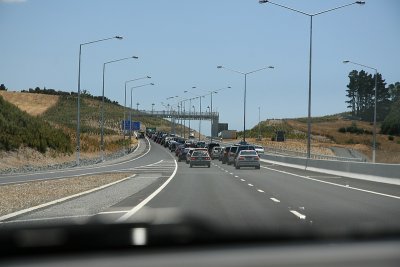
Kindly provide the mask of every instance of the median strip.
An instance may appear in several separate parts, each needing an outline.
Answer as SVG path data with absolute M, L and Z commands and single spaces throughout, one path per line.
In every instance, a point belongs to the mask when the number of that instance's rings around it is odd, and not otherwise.
M 119 173 L 114 174 L 108 174 L 85 176 L 53 180 L 47 180 L 43 181 L 17 184 L 0 186 L 0 203 L 2 203 L 0 210 L 0 221 L 2 221 L 39 209 L 43 208 L 77 197 L 94 192 L 113 185 L 133 177 L 135 176 L 133 175 L 126 177 L 127 174 Z

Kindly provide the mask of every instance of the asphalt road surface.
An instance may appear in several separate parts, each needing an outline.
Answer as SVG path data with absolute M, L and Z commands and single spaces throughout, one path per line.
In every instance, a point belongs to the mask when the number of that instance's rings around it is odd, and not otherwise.
M 130 171 L 136 174 L 124 181 L 103 189 L 53 205 L 2 221 L 3 225 L 27 224 L 86 219 L 95 216 L 105 216 L 109 219 L 120 222 L 130 220 L 147 208 L 159 209 L 170 208 L 194 215 L 222 229 L 250 229 L 255 230 L 267 227 L 274 229 L 296 224 L 353 228 L 362 227 L 397 226 L 400 219 L 400 186 L 360 180 L 290 168 L 263 162 L 260 170 L 249 168 L 236 169 L 213 159 L 211 168 L 201 167 L 190 168 L 185 162 L 176 162 L 173 154 L 162 146 L 143 139 L 135 152 L 117 161 L 104 163 L 100 165 L 36 174 L 0 177 L 2 184 L 39 179 L 54 179 L 91 173 L 104 173 Z

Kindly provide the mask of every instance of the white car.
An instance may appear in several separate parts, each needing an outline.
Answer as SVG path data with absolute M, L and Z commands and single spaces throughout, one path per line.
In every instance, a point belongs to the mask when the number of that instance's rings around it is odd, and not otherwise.
M 255 145 L 255 151 L 259 154 L 264 154 L 265 151 L 263 147 L 261 146 Z

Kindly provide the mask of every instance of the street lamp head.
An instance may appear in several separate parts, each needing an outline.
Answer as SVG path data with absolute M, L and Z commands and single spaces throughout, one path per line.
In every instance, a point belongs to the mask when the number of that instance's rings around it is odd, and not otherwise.
M 219 69 L 223 67 L 220 65 L 216 67 L 219 68 Z
M 150 83 L 150 85 L 154 85 L 154 83 Z
M 365 3 L 365 1 L 356 1 L 355 3 L 357 4 L 364 5 Z
M 231 88 L 231 86 L 226 87 L 229 88 Z
M 268 66 L 268 68 L 273 69 L 274 69 L 274 66 Z
M 148 76 L 146 77 L 149 79 L 152 77 Z
M 345 60 L 345 61 L 342 62 L 344 63 L 349 63 L 350 61 L 349 60 Z
M 193 89 L 197 88 L 195 87 L 197 86 L 192 86 Z
M 136 56 L 132 56 L 133 59 L 138 59 L 138 57 Z
M 259 4 L 269 3 L 268 2 L 268 0 L 259 0 Z
M 115 36 L 116 39 L 122 40 L 124 38 L 121 36 Z

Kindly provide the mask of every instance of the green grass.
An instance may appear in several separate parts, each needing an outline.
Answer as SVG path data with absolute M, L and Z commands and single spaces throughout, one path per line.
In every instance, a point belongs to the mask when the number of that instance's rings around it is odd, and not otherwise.
M 58 152 L 65 153 L 72 153 L 71 139 L 69 135 L 64 133 L 63 131 L 54 127 L 49 123 L 45 121 L 41 118 L 32 116 L 22 111 L 17 107 L 6 101 L 0 95 L 0 150 L 6 151 L 15 150 L 23 146 L 27 146 L 44 153 L 50 148 Z

